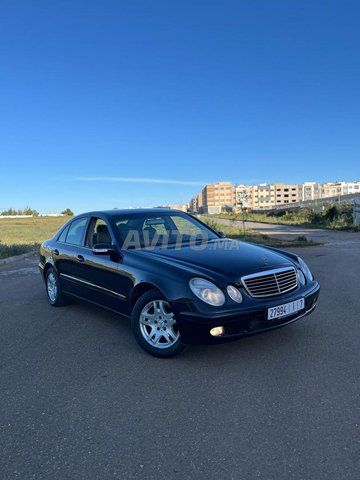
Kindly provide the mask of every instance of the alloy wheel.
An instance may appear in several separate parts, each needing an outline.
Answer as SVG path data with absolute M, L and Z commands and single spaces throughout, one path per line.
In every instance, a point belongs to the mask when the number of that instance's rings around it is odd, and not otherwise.
M 164 300 L 153 300 L 145 305 L 140 314 L 140 330 L 143 337 L 150 345 L 156 348 L 163 349 L 169 348 L 176 343 L 180 336 L 172 310 L 168 302 Z
M 52 270 L 48 275 L 47 278 L 47 290 L 49 298 L 51 302 L 55 302 L 57 298 L 58 292 L 57 282 L 55 274 Z

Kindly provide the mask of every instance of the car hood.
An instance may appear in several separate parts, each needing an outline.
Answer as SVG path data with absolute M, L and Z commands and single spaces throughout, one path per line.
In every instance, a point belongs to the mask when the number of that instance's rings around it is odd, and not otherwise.
M 286 255 L 279 252 L 272 251 L 263 247 L 238 241 L 226 239 L 220 239 L 211 241 L 205 244 L 194 246 L 185 245 L 180 247 L 169 246 L 165 248 L 164 247 L 146 248 L 135 251 L 142 256 L 188 270 L 191 275 L 199 275 L 216 278 L 218 282 L 226 284 L 229 280 L 235 283 L 239 283 L 242 276 L 260 271 L 267 270 L 278 267 L 293 266 L 293 262 Z

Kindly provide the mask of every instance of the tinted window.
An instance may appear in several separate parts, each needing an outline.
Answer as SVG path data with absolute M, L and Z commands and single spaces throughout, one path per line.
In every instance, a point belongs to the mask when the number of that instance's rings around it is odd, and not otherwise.
M 63 230 L 58 238 L 58 241 L 61 242 L 65 242 L 66 238 L 69 228 L 69 226 L 67 226 L 67 227 L 63 229 Z
M 201 225 L 188 220 L 186 217 L 176 216 L 175 215 L 170 217 L 171 219 L 174 223 L 176 227 L 176 228 L 181 235 L 192 237 L 200 236 L 202 235 L 204 230 L 203 229 Z
M 169 228 L 166 222 L 166 219 L 162 218 L 163 217 L 160 217 L 156 218 L 150 218 L 146 219 L 143 226 L 143 230 L 145 229 L 152 228 L 159 234 L 167 234 L 167 230 L 169 230 Z
M 66 239 L 66 243 L 69 243 L 75 245 L 81 245 L 82 243 L 83 238 L 87 220 L 86 216 L 82 218 L 73 221 L 70 226 Z
M 102 243 L 111 244 L 113 243 L 111 235 L 108 226 L 104 220 L 99 218 L 92 218 L 88 230 L 86 241 L 86 246 L 92 248 L 96 244 Z
M 180 244 L 191 241 L 206 241 L 218 238 L 216 234 L 190 216 L 178 213 L 173 214 L 168 212 L 161 213 L 154 217 L 150 209 L 148 214 L 146 213 L 123 215 L 114 218 L 117 227 L 123 241 L 124 242 L 122 248 L 135 248 L 150 245 L 163 245 Z

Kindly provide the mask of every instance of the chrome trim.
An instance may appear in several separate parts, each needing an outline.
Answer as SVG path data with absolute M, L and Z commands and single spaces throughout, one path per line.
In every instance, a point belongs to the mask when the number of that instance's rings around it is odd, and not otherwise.
M 64 278 L 92 287 L 96 288 L 107 293 L 109 293 L 118 297 L 123 300 L 126 300 L 126 296 L 106 288 L 92 283 L 93 282 L 86 281 L 77 277 L 71 275 L 60 273 L 60 277 Z
M 70 292 L 64 290 L 63 293 L 67 295 L 68 296 L 74 297 L 81 300 L 86 302 L 90 304 L 96 305 L 100 307 L 115 313 L 129 319 L 131 319 L 131 316 L 126 314 L 126 313 L 121 312 L 121 314 L 119 311 L 109 307 L 103 304 L 99 303 L 93 301 L 83 297 Z
M 241 277 L 241 282 L 248 294 L 254 298 L 261 298 L 277 296 L 294 290 L 298 285 L 297 273 L 294 267 L 285 267 L 281 268 L 266 270 Z M 261 277 L 271 276 L 273 274 L 273 278 L 265 279 L 262 285 L 256 285 L 254 281 L 253 287 L 250 285 L 246 285 L 247 280 L 252 280 L 261 279 Z M 290 273 L 295 275 L 295 283 L 292 282 L 291 286 L 287 288 L 286 285 L 291 282 L 287 275 L 282 276 L 283 273 Z M 252 289 L 261 289 L 261 293 L 257 293 Z M 276 277 L 280 273 L 280 278 Z M 268 294 L 263 292 L 268 291 Z

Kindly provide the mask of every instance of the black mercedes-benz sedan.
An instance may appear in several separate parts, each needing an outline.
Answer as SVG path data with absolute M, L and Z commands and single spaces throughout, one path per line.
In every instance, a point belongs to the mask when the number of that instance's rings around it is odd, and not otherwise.
M 70 299 L 79 299 L 104 307 L 131 319 L 132 331 L 139 345 L 150 354 L 161 357 L 171 357 L 182 351 L 185 345 L 198 343 L 207 344 L 233 340 L 243 336 L 276 328 L 298 320 L 314 310 L 318 298 L 320 287 L 305 262 L 297 255 L 268 247 L 262 247 L 225 238 L 223 234 L 214 231 L 198 219 L 179 211 L 164 209 L 102 211 L 86 213 L 70 219 L 53 237 L 41 245 L 39 265 L 46 287 L 48 301 L 54 306 L 60 306 Z

